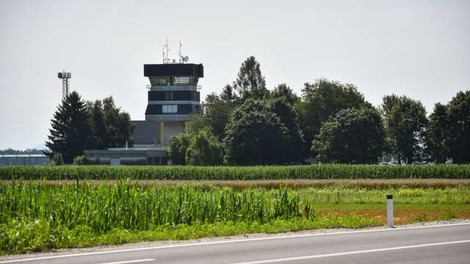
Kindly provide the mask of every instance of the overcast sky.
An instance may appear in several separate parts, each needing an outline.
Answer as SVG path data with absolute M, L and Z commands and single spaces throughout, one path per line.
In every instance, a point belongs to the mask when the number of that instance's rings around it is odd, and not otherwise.
M 111 0 L 107 1 L 84 0 L 0 0 L 0 148 L 27 149 L 44 143 L 49 133 L 50 121 L 61 100 L 61 81 L 56 77 L 59 71 L 66 70 L 72 72 L 71 89 L 78 91 L 86 101 L 100 99 L 113 95 L 117 105 L 129 113 L 134 120 L 143 120 L 147 101 L 146 86 L 149 82 L 143 75 L 143 64 L 162 63 L 161 47 L 168 38 L 170 46 L 170 57 L 178 58 L 178 40 L 183 42 L 182 53 L 190 57 L 190 62 L 204 64 L 205 77 L 199 81 L 203 87 L 201 99 L 211 92 L 220 93 L 225 84 L 232 83 L 242 62 L 250 55 L 257 57 L 269 89 L 281 83 L 286 83 L 300 95 L 303 84 L 323 77 L 356 85 L 365 98 L 375 106 L 379 105 L 383 96 L 391 94 L 403 95 L 422 101 L 429 115 L 436 102 L 446 103 L 459 91 L 470 90 L 470 1 L 411 1 L 379 1 L 328 0 L 322 1 L 257 1 L 253 0 L 213 1 L 144 0 L 138 1 Z

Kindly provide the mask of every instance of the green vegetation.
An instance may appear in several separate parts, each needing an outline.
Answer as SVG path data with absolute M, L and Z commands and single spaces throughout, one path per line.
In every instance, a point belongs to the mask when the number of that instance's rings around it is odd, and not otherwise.
M 83 155 L 83 149 L 103 149 L 115 147 L 124 147 L 127 143 L 132 145 L 131 135 L 133 134 L 133 128 L 130 121 L 130 117 L 128 113 L 121 111 L 121 109 L 115 106 L 113 98 L 109 97 L 101 101 L 97 99 L 94 103 L 83 101 L 78 93 L 74 91 L 66 97 L 58 107 L 51 121 L 51 128 L 46 145 L 50 150 L 50 152 L 45 152 L 56 165 L 71 164 L 75 158 Z M 59 154 L 63 159 L 57 160 Z
M 77 247 L 142 241 L 148 240 L 189 239 L 212 236 L 223 236 L 250 233 L 272 233 L 320 228 L 333 228 L 338 227 L 355 228 L 382 225 L 386 222 L 385 194 L 394 194 L 396 224 L 406 224 L 414 222 L 470 217 L 470 187 L 466 186 L 443 188 L 394 188 L 378 189 L 371 187 L 364 188 L 351 185 L 339 185 L 317 188 L 286 189 L 242 188 L 217 187 L 207 184 L 175 186 L 149 185 L 126 182 L 95 184 L 88 182 L 79 184 L 67 183 L 48 184 L 44 181 L 1 181 L 0 186 L 0 254 L 20 253 L 55 248 Z
M 68 240 L 70 235 L 73 239 L 107 235 L 118 230 L 126 230 L 130 232 L 153 230 L 161 228 L 171 229 L 177 226 L 199 226 L 218 223 L 256 222 L 260 224 L 272 223 L 276 220 L 313 220 L 314 213 L 307 203 L 301 202 L 298 197 L 283 189 L 268 191 L 261 189 L 249 189 L 239 192 L 231 188 L 223 188 L 208 186 L 143 186 L 121 182 L 114 185 L 104 184 L 97 186 L 91 184 L 77 185 L 47 185 L 44 181 L 39 183 L 18 181 L 18 182 L 0 182 L 0 251 L 6 252 L 13 251 L 36 250 L 75 245 Z
M 311 151 L 312 142 L 316 139 L 324 122 L 328 121 L 332 117 L 336 115 L 341 109 L 356 109 L 373 107 L 365 100 L 364 96 L 360 93 L 355 85 L 351 84 L 344 84 L 337 81 L 333 81 L 323 78 L 311 83 L 306 82 L 303 87 L 301 100 L 295 107 L 300 115 L 300 123 L 305 139 L 307 153 L 315 157 L 319 154 L 315 150 Z
M 336 163 L 372 164 L 376 162 L 382 155 L 382 151 L 384 140 L 384 130 L 381 117 L 378 111 L 374 109 L 368 108 L 356 109 L 350 108 L 341 110 L 333 117 L 328 121 L 324 122 L 318 136 L 313 142 L 312 151 L 318 152 L 318 156 L 322 161 Z
M 242 63 L 235 81 L 231 84 L 227 84 L 219 94 L 213 92 L 207 96 L 201 110 L 192 117 L 192 130 L 196 132 L 205 128 L 210 129 L 218 141 L 223 144 L 224 162 L 220 161 L 213 165 L 256 165 L 300 163 L 308 157 L 323 163 L 375 164 L 380 157 L 406 164 L 426 162 L 444 163 L 448 161 L 459 164 L 470 163 L 469 117 L 470 91 L 460 92 L 446 105 L 437 105 L 437 111 L 428 118 L 424 107 L 419 101 L 400 95 L 385 95 L 379 108 L 372 106 L 355 85 L 322 78 L 312 83 L 306 82 L 303 87 L 301 96 L 297 96 L 289 86 L 281 84 L 269 91 L 259 63 L 251 56 Z M 186 149 L 189 145 L 181 146 L 182 141 L 175 141 L 173 149 Z
M 388 145 L 388 149 L 397 159 L 399 163 L 411 163 L 416 159 L 421 160 L 423 159 L 422 154 L 423 151 L 422 144 L 424 140 L 425 132 L 427 124 L 426 111 L 422 103 L 404 96 L 389 95 L 383 98 L 383 103 L 381 107 L 384 117 L 384 124 L 386 131 L 386 138 Z
M 221 164 L 223 160 L 223 146 L 215 137 L 212 132 L 208 127 L 205 127 L 197 132 L 193 132 L 189 134 L 184 133 L 174 136 L 170 139 L 170 146 L 168 149 L 169 157 L 171 158 L 174 165 L 187 165 L 207 166 Z
M 58 167 L 52 166 L 35 167 L 21 166 L 10 166 L 0 167 L 0 180 L 10 180 L 14 179 L 37 180 L 41 179 L 54 180 L 115 180 L 124 179 L 173 180 L 263 180 L 286 179 L 470 179 L 470 165 L 430 165 L 426 166 L 420 165 L 394 166 L 372 165 L 357 165 L 323 164 L 321 165 L 295 166 L 273 166 L 221 167 L 175 166 L 152 167 L 148 166 L 62 166 Z
M 292 141 L 291 136 L 287 128 L 274 113 L 269 110 L 261 101 L 256 101 L 249 99 L 232 113 L 230 121 L 226 128 L 226 137 L 224 138 L 225 150 L 225 159 L 227 164 L 238 165 L 277 164 L 283 164 L 298 160 L 292 160 L 293 156 L 291 151 Z

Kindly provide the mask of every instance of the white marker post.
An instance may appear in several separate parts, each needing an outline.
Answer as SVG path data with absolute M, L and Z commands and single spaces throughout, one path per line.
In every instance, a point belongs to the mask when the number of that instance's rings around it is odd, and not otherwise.
M 386 195 L 387 201 L 387 219 L 388 227 L 393 228 L 394 226 L 393 206 L 393 195 Z

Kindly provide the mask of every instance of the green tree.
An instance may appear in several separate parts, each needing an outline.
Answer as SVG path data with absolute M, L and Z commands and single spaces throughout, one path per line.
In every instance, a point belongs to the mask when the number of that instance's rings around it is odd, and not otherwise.
M 191 129 L 195 134 L 206 127 L 210 127 L 212 133 L 216 136 L 219 141 L 222 141 L 225 136 L 225 131 L 229 118 L 235 107 L 235 103 L 230 103 L 223 100 L 218 97 L 215 93 L 212 93 L 207 96 L 205 101 L 201 108 L 201 111 L 193 115 L 192 120 Z
M 425 130 L 427 123 L 426 112 L 424 107 L 419 101 L 413 100 L 405 96 L 388 95 L 383 98 L 382 109 L 385 125 L 386 135 L 391 151 L 397 158 L 399 163 L 406 161 L 407 163 L 411 163 L 421 154 L 424 140 Z
M 288 134 L 290 142 L 286 147 L 285 151 L 290 157 L 290 161 L 296 161 L 301 162 L 304 156 L 304 141 L 302 132 L 300 128 L 298 114 L 289 100 L 289 98 L 282 96 L 270 102 L 271 111 L 276 114 L 277 117 L 279 117 L 279 121 L 288 129 Z
M 288 149 L 291 142 L 288 129 L 280 121 L 278 116 L 272 112 L 261 102 L 248 99 L 245 103 L 235 110 L 231 117 L 226 130 L 226 136 L 224 140 L 225 148 L 225 159 L 228 164 L 241 165 L 272 164 L 282 164 L 292 161 Z
M 189 134 L 185 133 L 181 133 L 181 134 L 176 135 L 171 138 L 170 141 L 168 149 L 169 156 L 172 161 L 174 165 L 185 165 L 186 163 L 186 152 L 190 144 L 190 138 Z
M 251 56 L 242 63 L 236 81 L 234 82 L 234 86 L 235 90 L 239 93 L 243 100 L 246 100 L 247 98 L 258 99 L 262 99 L 266 97 L 269 93 L 266 87 L 265 77 L 262 75 L 259 62 L 256 60 L 254 56 Z
M 187 165 L 200 165 L 204 166 L 219 165 L 223 164 L 223 146 L 211 132 L 210 128 L 206 127 L 206 128 L 199 131 L 198 133 L 191 135 L 189 147 L 187 148 L 185 157 Z
M 450 124 L 446 106 L 436 102 L 433 113 L 430 115 L 426 133 L 426 152 L 430 155 L 431 159 L 437 163 L 442 163 L 446 162 L 447 157 L 449 153 L 449 130 Z
M 58 152 L 62 155 L 64 163 L 69 164 L 73 162 L 73 158 L 77 156 L 83 155 L 83 150 L 89 148 L 92 144 L 92 130 L 89 121 L 89 113 L 88 113 L 85 101 L 83 101 L 78 93 L 74 91 L 67 96 L 58 107 L 57 111 L 54 114 L 51 124 L 50 134 L 46 142 L 46 146 L 51 150 L 51 153 L 45 153 L 51 157 Z
M 116 107 L 114 101 L 112 97 L 108 97 L 103 100 L 103 111 L 107 128 L 108 140 L 107 144 L 108 148 L 115 147 L 123 147 L 127 144 L 132 145 L 131 137 L 133 134 L 133 127 L 130 121 L 130 116 L 127 112 L 123 112 L 120 108 Z
M 108 146 L 108 135 L 107 126 L 105 121 L 105 117 L 103 112 L 103 108 L 102 101 L 98 100 L 94 102 L 87 102 L 87 106 L 89 113 L 90 123 L 92 127 L 93 133 L 93 137 L 94 149 L 106 149 Z
M 270 98 L 273 99 L 284 98 L 288 104 L 292 105 L 296 105 L 295 104 L 300 102 L 300 99 L 294 92 L 287 84 L 279 84 L 279 85 L 275 87 L 273 91 L 270 94 Z
M 90 102 L 87 103 L 89 112 L 90 122 L 92 126 L 94 137 L 94 149 L 103 149 L 120 147 L 124 147 L 125 145 L 132 146 L 133 125 L 132 126 L 129 114 L 123 111 L 115 105 L 113 97 L 107 97 L 101 101 L 97 99 L 94 103 Z
M 305 83 L 302 93 L 302 101 L 296 104 L 296 108 L 300 115 L 300 122 L 306 144 L 306 152 L 310 152 L 311 148 L 311 143 L 315 136 L 319 133 L 322 123 L 326 121 L 331 117 L 342 109 L 367 107 L 372 108 L 371 104 L 365 101 L 364 97 L 357 89 L 357 87 L 351 84 L 343 84 L 336 81 L 332 81 L 325 79 L 318 79 L 314 84 Z M 312 153 L 314 157 L 318 153 Z
M 378 111 L 374 109 L 368 108 L 356 109 L 350 108 L 341 110 L 337 113 L 329 120 L 323 123 L 319 134 L 313 142 L 312 146 L 318 154 L 318 158 L 323 162 L 350 163 L 360 164 L 377 163 L 379 157 L 381 156 L 384 139 L 384 131 L 382 123 L 382 119 Z
M 470 163 L 470 91 L 461 92 L 456 93 L 458 94 L 448 103 L 448 113 L 450 125 L 449 128 L 450 128 L 449 149 L 449 155 L 452 159 L 454 163 Z
M 235 91 L 232 85 L 227 84 L 222 91 L 219 97 L 220 99 L 226 103 L 233 105 L 237 105 L 239 101 L 240 98 L 239 97 Z

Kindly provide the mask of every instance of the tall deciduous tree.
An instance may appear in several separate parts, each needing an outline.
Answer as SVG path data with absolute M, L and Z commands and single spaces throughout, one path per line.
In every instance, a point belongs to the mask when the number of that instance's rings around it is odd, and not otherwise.
M 225 129 L 229 120 L 231 114 L 235 108 L 235 103 L 226 102 L 214 93 L 212 93 L 207 96 L 205 101 L 201 108 L 201 111 L 197 113 L 192 116 L 192 123 L 191 128 L 192 132 L 196 133 L 205 128 L 205 127 L 209 127 L 214 135 L 218 138 L 219 141 L 222 141 L 225 136 Z
M 384 141 L 384 131 L 381 116 L 377 110 L 369 108 L 356 109 L 351 108 L 341 110 L 333 116 L 330 120 L 323 123 L 320 132 L 316 137 L 312 144 L 318 154 L 318 158 L 323 162 L 352 163 L 360 164 L 377 163 L 378 159 L 381 155 Z
M 290 157 L 290 161 L 294 161 L 301 162 L 304 156 L 304 143 L 303 134 L 300 128 L 299 121 L 298 113 L 290 102 L 288 97 L 282 96 L 270 102 L 271 111 L 276 114 L 280 121 L 288 130 L 288 134 L 290 142 L 286 147 L 285 151 Z
M 425 107 L 419 101 L 413 100 L 405 96 L 390 95 L 383 98 L 382 109 L 384 119 L 387 138 L 391 151 L 397 158 L 400 163 L 404 161 L 411 164 L 415 159 L 421 153 L 424 141 L 425 130 L 427 123 Z
M 133 128 L 130 122 L 130 116 L 127 112 L 123 112 L 120 108 L 116 107 L 114 101 L 112 97 L 108 97 L 103 100 L 103 110 L 108 132 L 108 147 L 124 147 L 127 143 L 132 145 L 131 138 L 133 132 Z
M 297 104 L 296 107 L 300 115 L 301 123 L 301 127 L 304 133 L 304 137 L 306 144 L 306 150 L 308 153 L 311 149 L 311 143 L 315 136 L 319 133 L 322 123 L 326 121 L 336 113 L 343 109 L 353 108 L 372 107 L 370 103 L 366 102 L 362 94 L 358 92 L 357 87 L 351 84 L 343 84 L 338 82 L 325 79 L 318 79 L 314 84 L 305 83 L 302 93 L 302 102 Z
M 288 149 L 291 142 L 288 129 L 280 121 L 278 116 L 272 112 L 261 102 L 248 99 L 245 103 L 235 110 L 231 117 L 230 122 L 227 127 L 226 136 L 224 140 L 225 148 L 225 159 L 228 164 L 241 165 L 280 164 L 292 161 Z
M 48 154 L 52 157 L 54 154 L 58 153 L 62 154 L 64 163 L 71 164 L 75 156 L 83 155 L 83 150 L 89 148 L 92 144 L 92 130 L 89 121 L 89 114 L 87 110 L 86 103 L 81 98 L 78 93 L 74 91 L 67 96 L 54 114 L 51 124 L 50 134 L 46 142 L 46 146 L 52 151 Z
M 115 105 L 113 97 L 107 97 L 101 101 L 97 100 L 93 103 L 88 101 L 88 110 L 90 113 L 90 122 L 92 125 L 94 137 L 94 149 L 105 149 L 110 148 L 123 147 L 127 144 L 131 147 L 132 141 L 133 127 L 131 123 L 129 114 L 123 111 Z
M 430 156 L 433 161 L 437 163 L 442 163 L 446 162 L 447 157 L 449 153 L 449 141 L 450 137 L 449 132 L 450 124 L 446 106 L 436 102 L 433 113 L 429 116 L 429 121 L 426 132 L 426 151 Z
M 269 92 L 266 87 L 265 77 L 262 75 L 259 62 L 256 60 L 254 56 L 251 56 L 242 63 L 236 81 L 234 82 L 234 86 L 235 90 L 239 93 L 244 100 L 248 98 L 257 99 L 262 99 L 267 96 Z
M 108 133 L 105 118 L 103 111 L 103 106 L 102 101 L 98 100 L 94 102 L 88 101 L 87 106 L 89 113 L 90 123 L 92 127 L 93 133 L 93 141 L 94 147 L 92 148 L 99 149 L 106 149 L 108 146 Z
M 450 127 L 449 150 L 449 155 L 455 163 L 470 163 L 470 91 L 466 91 L 464 92 L 459 92 L 447 105 L 448 109 L 448 113 L 450 124 L 449 129 Z

